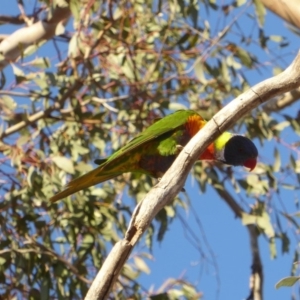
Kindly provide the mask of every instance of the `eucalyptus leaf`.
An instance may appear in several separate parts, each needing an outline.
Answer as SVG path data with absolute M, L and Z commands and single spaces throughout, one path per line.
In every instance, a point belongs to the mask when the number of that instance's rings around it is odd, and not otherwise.
M 276 289 L 280 288 L 281 287 L 290 287 L 294 285 L 297 281 L 300 281 L 300 277 L 296 276 L 289 276 L 291 277 L 286 277 L 282 279 L 275 285 Z
M 73 174 L 75 173 L 73 162 L 69 159 L 65 157 L 59 156 L 53 156 L 51 159 L 57 166 L 58 167 L 68 173 Z

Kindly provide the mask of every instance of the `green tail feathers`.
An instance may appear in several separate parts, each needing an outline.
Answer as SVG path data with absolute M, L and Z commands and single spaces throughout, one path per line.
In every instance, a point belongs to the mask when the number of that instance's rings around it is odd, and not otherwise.
M 74 193 L 92 186 L 97 184 L 111 179 L 123 173 L 123 171 L 120 172 L 113 170 L 110 172 L 105 173 L 105 160 L 103 160 L 104 165 L 101 165 L 95 169 L 80 177 L 76 179 L 75 179 L 68 184 L 66 185 L 65 189 L 52 197 L 50 199 L 51 202 L 55 202 L 68 196 Z

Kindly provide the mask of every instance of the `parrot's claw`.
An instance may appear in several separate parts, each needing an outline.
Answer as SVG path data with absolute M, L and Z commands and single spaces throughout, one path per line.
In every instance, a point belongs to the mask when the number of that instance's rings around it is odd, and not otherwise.
M 180 153 L 181 151 L 184 147 L 181 145 L 176 145 L 177 152 Z
M 175 154 L 177 155 L 181 152 L 184 147 L 181 145 L 176 145 L 176 153 Z

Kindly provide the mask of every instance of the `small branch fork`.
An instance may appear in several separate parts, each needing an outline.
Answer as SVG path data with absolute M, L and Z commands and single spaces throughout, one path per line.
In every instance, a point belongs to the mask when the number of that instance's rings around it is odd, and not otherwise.
M 139 203 L 134 211 L 128 230 L 124 239 L 115 244 L 91 286 L 86 296 L 85 300 L 102 300 L 107 298 L 113 285 L 117 278 L 132 249 L 151 223 L 156 214 L 166 205 L 172 201 L 182 188 L 189 173 L 194 163 L 203 151 L 223 132 L 254 108 L 274 97 L 297 88 L 300 86 L 300 51 L 295 59 L 287 69 L 280 74 L 264 81 L 256 85 L 235 99 L 216 114 L 190 141 L 183 149 L 178 156 L 176 160 L 157 185 L 155 185 L 143 200 Z

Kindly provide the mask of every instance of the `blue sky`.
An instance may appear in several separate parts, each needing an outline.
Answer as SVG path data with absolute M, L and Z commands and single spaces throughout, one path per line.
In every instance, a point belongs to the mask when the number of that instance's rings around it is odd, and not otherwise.
M 192 246 L 186 237 L 181 221 L 177 219 L 173 221 L 162 243 L 154 243 L 152 253 L 154 258 L 151 262 L 149 259 L 147 263 L 151 270 L 149 275 L 144 274 L 139 281 L 147 288 L 154 285 L 154 289 L 159 288 L 163 281 L 171 277 L 176 278 L 181 277 L 189 279 L 198 286 L 199 290 L 203 291 L 205 300 L 217 299 L 221 300 L 236 299 L 245 299 L 249 293 L 249 276 L 251 272 L 251 255 L 247 230 L 215 192 L 211 188 L 205 195 L 200 193 L 197 185 L 190 175 L 185 186 L 194 209 L 202 223 L 209 245 L 209 249 L 205 245 L 202 234 L 191 212 L 180 211 L 181 215 L 198 236 L 210 260 L 210 248 L 217 264 L 217 269 L 212 265 L 207 263 L 200 255 L 199 251 Z M 291 252 L 282 256 L 280 252 L 281 244 L 277 243 L 278 258 L 271 260 L 268 244 L 265 238 L 261 236 L 260 241 L 261 256 L 264 268 L 264 299 L 290 299 L 292 291 L 298 292 L 295 288 L 283 288 L 276 290 L 275 285 L 280 279 L 289 275 L 295 246 L 295 241 L 290 245 Z M 290 53 L 292 49 L 299 50 L 299 37 L 295 35 L 285 28 L 282 20 L 268 12 L 264 29 L 268 34 L 279 35 L 285 35 L 291 43 L 288 50 L 283 49 L 281 53 Z M 260 155 L 259 159 L 268 163 L 273 160 L 273 153 L 274 141 L 270 141 L 262 148 L 256 140 Z M 300 193 L 293 191 L 282 190 L 281 196 L 289 212 L 295 211 L 294 199 Z M 250 82 L 254 84 L 272 75 L 269 71 L 261 74 L 251 71 Z M 13 1 L 11 6 L 5 6 L 0 13 L 7 14 L 16 14 L 17 9 Z M 281 148 L 281 158 L 286 164 L 289 154 L 287 149 Z M 294 104 L 291 108 L 285 109 L 288 114 L 293 115 L 299 108 L 299 104 Z M 287 129 L 285 133 L 289 142 L 295 142 L 294 138 Z M 286 62 L 292 62 L 293 56 L 283 57 Z M 15 30 L 16 26 L 6 27 L 7 32 Z M 143 249 L 141 243 L 134 252 Z M 240 168 L 239 172 L 246 174 L 246 170 Z M 280 201 L 275 195 L 271 201 Z M 288 230 L 288 223 L 283 224 Z M 272 50 L 276 52 L 276 47 Z

